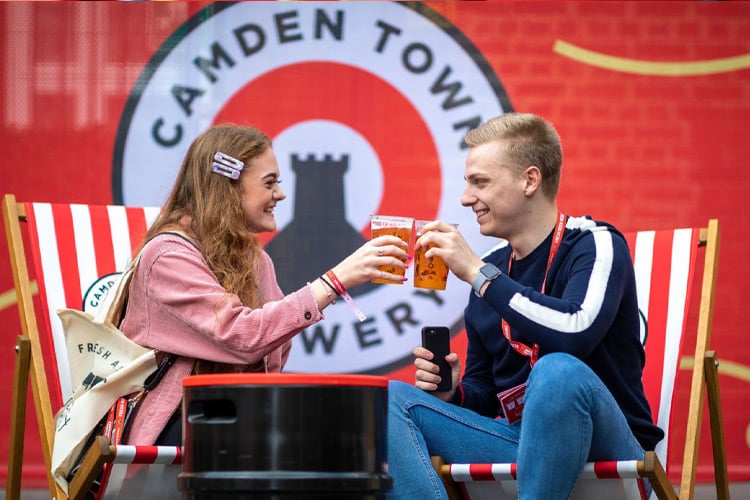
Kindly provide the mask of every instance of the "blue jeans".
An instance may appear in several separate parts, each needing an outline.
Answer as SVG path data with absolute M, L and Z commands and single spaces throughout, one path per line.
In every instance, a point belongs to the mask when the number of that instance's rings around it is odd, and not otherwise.
M 519 499 L 568 499 L 586 462 L 590 461 L 642 459 L 643 449 L 631 431 L 623 414 L 609 391 L 589 367 L 573 356 L 561 353 L 544 355 L 536 364 L 529 375 L 523 419 L 511 425 L 504 419 L 493 419 L 443 401 L 411 385 L 392 380 L 389 387 L 388 455 L 389 473 L 395 482 L 389 499 L 428 500 L 448 498 L 444 487 L 431 465 L 430 455 L 441 455 L 447 463 L 499 463 L 518 462 Z

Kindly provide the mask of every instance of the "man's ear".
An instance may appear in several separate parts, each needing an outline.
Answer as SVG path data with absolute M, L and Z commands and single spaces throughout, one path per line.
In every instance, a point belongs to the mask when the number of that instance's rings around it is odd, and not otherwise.
M 540 169 L 536 166 L 532 165 L 532 166 L 527 167 L 523 174 L 523 176 L 525 183 L 525 195 L 529 196 L 533 195 L 536 191 L 541 189 L 542 179 L 542 175 Z

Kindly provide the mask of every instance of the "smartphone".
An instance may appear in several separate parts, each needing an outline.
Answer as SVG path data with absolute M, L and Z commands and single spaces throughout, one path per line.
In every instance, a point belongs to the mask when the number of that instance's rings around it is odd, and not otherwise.
M 424 326 L 421 331 L 422 337 L 422 346 L 432 352 L 434 356 L 432 361 L 439 366 L 440 370 L 439 374 L 441 378 L 440 382 L 437 387 L 436 391 L 447 391 L 451 389 L 452 383 L 451 368 L 445 358 L 450 352 L 450 332 L 448 327 L 440 326 Z

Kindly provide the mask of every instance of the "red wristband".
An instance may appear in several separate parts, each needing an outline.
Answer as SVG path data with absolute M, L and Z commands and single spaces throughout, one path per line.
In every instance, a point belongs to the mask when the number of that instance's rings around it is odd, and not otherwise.
M 332 270 L 328 270 L 325 274 L 331 281 L 338 295 L 342 297 L 352 310 L 361 322 L 367 318 L 358 307 L 341 282 Z
M 340 295 L 347 293 L 346 289 L 335 274 L 330 270 L 325 273 L 325 276 L 329 278 L 334 286 L 336 292 Z

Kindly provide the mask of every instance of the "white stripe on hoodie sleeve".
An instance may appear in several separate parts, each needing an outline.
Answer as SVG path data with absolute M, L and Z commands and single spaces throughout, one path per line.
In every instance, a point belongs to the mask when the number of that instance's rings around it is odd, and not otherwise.
M 613 266 L 613 245 L 612 236 L 609 231 L 591 231 L 594 238 L 596 256 L 585 295 L 580 310 L 575 313 L 565 313 L 533 302 L 527 297 L 521 294 L 516 294 L 511 298 L 509 306 L 519 314 L 544 327 L 564 333 L 575 333 L 583 331 L 590 327 L 599 314 L 606 294 L 606 289 Z

